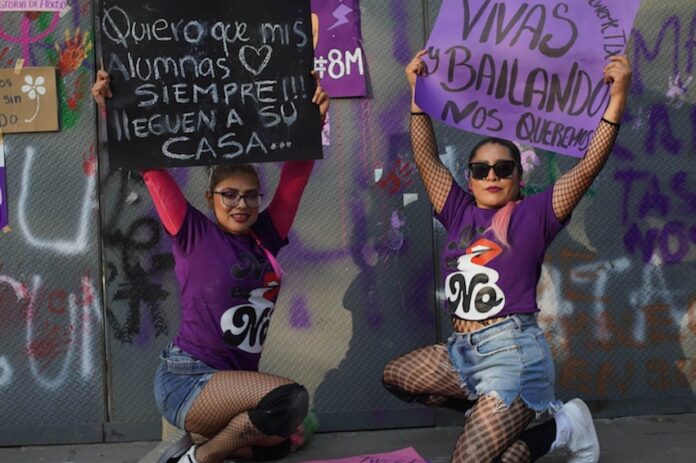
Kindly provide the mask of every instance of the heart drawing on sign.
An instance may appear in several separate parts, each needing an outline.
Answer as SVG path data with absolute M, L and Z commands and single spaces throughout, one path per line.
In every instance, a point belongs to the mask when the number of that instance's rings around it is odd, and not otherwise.
M 268 64 L 271 58 L 272 50 L 271 46 L 267 45 L 264 45 L 259 48 L 250 45 L 241 46 L 239 53 L 239 58 L 242 65 L 251 73 L 255 76 L 258 76 L 265 68 Z M 250 65 L 247 59 L 247 56 L 251 56 L 254 63 L 258 63 L 257 66 Z

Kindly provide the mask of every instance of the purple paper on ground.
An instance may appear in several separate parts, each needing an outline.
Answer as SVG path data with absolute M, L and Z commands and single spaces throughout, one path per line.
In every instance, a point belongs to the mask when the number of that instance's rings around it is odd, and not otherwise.
M 0 143 L 0 230 L 6 227 L 9 223 L 7 202 L 6 185 L 7 184 L 6 180 L 5 159 L 4 148 L 4 144 Z
M 340 459 L 324 460 L 314 460 L 302 462 L 303 463 L 426 463 L 427 461 L 420 456 L 413 447 L 410 447 L 390 452 L 375 454 L 368 454 Z
M 428 54 L 424 57 L 429 73 L 428 77 L 417 79 L 416 103 L 435 119 L 460 129 L 484 135 L 510 139 L 539 148 L 577 157 L 583 156 L 609 100 L 609 86 L 603 82 L 603 69 L 611 56 L 623 53 L 641 0 L 589 0 L 573 2 L 554 0 L 539 0 L 523 2 L 508 2 L 485 0 L 443 0 L 440 11 L 427 45 Z
M 359 0 L 311 0 L 313 29 L 315 36 L 315 64 L 314 68 L 320 78 L 322 86 L 331 98 L 366 96 L 366 67 L 365 58 L 361 43 Z

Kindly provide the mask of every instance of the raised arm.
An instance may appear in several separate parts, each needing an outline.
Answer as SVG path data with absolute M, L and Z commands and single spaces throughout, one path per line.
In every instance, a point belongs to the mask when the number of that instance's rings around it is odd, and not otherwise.
M 424 76 L 428 73 L 422 57 L 426 52 L 421 50 L 408 65 L 405 70 L 411 90 L 411 105 L 410 134 L 414 158 L 416 164 L 435 212 L 440 213 L 444 206 L 453 184 L 453 176 L 440 160 L 435 134 L 431 119 L 415 102 L 415 84 L 417 76 Z
M 301 199 L 302 195 L 314 166 L 314 161 L 285 161 L 283 165 L 278 186 L 268 209 L 269 214 L 275 227 L 282 239 L 286 238 L 294 221 Z M 317 81 L 317 87 L 312 102 L 319 105 L 321 121 L 323 126 L 329 106 L 329 98 L 322 88 L 315 73 L 312 73 Z
M 142 172 L 144 180 L 161 221 L 168 233 L 175 235 L 179 232 L 184 221 L 188 207 L 186 200 L 178 185 L 168 171 L 164 170 L 146 170 Z
M 554 186 L 552 201 L 554 213 L 558 219 L 562 221 L 568 218 L 589 188 L 606 163 L 619 132 L 620 121 L 624 111 L 627 100 L 631 77 L 631 69 L 630 64 L 625 56 L 614 56 L 604 70 L 604 78 L 606 82 L 611 82 L 610 102 L 596 130 L 587 152 L 577 165 L 557 180 Z
M 283 165 L 278 186 L 271 202 L 268 207 L 268 211 L 272 221 L 281 238 L 285 239 L 289 232 L 297 212 L 303 192 L 308 181 L 314 165 L 314 161 L 285 161 Z
M 164 170 L 144 170 L 142 174 L 147 188 L 150 193 L 159 216 L 166 230 L 173 235 L 177 234 L 183 223 L 187 209 L 187 203 L 178 185 L 168 172 Z M 106 115 L 106 98 L 112 98 L 109 74 L 100 69 L 97 73 L 97 78 L 91 90 L 92 95 L 102 115 Z

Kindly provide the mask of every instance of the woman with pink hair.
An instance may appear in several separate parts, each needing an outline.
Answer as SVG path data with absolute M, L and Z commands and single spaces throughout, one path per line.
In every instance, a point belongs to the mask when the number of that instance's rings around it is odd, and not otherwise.
M 546 249 L 569 220 L 572 212 L 605 164 L 617 137 L 629 90 L 631 67 L 625 56 L 615 56 L 604 69 L 604 80 L 610 84 L 610 101 L 584 157 L 544 192 L 526 197 L 521 194 L 522 165 L 519 150 L 513 142 L 496 138 L 486 138 L 476 145 L 470 154 L 467 189 L 460 186 L 440 160 L 431 120 L 412 99 L 410 131 L 415 161 L 438 219 L 447 231 L 447 242 L 442 253 L 445 292 L 455 331 L 446 343 L 418 349 L 388 363 L 383 372 L 383 383 L 388 390 L 403 400 L 467 411 L 468 418 L 453 453 L 452 462 L 531 462 L 554 448 L 568 447 L 572 462 L 596 462 L 599 457 L 599 446 L 589 410 L 579 398 L 563 405 L 554 398 L 554 363 L 549 347 L 537 322 L 536 290 Z M 405 69 L 414 98 L 416 77 L 426 77 L 427 70 L 420 51 Z M 545 412 L 555 412 L 554 418 L 525 432 L 534 417 Z

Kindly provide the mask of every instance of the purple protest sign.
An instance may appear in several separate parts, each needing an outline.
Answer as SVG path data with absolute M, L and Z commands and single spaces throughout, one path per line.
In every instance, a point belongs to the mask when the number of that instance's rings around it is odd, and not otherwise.
M 543 149 L 577 157 L 583 156 L 609 99 L 609 86 L 603 82 L 603 68 L 611 56 L 623 53 L 641 0 L 590 0 L 571 2 L 556 0 L 540 0 L 524 2 L 509 2 L 485 0 L 443 0 L 440 12 L 427 45 L 428 53 L 424 58 L 429 70 L 428 78 L 417 79 L 416 103 L 432 117 L 452 126 L 475 133 L 511 139 Z
M 311 4 L 313 28 L 315 44 L 315 63 L 314 68 L 321 80 L 321 85 L 332 98 L 366 96 L 366 63 L 361 43 L 360 20 L 360 14 L 358 0 L 312 0 Z
M 0 230 L 4 229 L 9 224 L 7 203 L 6 184 L 5 159 L 4 144 L 0 139 Z

